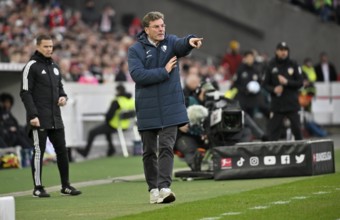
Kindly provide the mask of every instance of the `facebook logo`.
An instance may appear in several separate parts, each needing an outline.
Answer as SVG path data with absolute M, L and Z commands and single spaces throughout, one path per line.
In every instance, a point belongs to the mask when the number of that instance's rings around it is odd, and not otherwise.
M 290 164 L 290 156 L 288 155 L 281 155 L 281 164 L 284 165 Z

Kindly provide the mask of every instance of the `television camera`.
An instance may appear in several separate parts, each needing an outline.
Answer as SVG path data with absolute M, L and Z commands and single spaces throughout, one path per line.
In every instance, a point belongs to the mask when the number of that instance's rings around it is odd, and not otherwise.
M 190 124 L 191 125 L 199 126 L 200 128 L 207 137 L 206 143 L 208 148 L 204 154 L 203 159 L 196 162 L 201 163 L 195 166 L 202 168 L 197 171 L 181 171 L 175 173 L 175 177 L 178 177 L 182 179 L 197 178 L 213 178 L 212 156 L 211 149 L 217 146 L 235 145 L 241 138 L 244 125 L 244 113 L 238 104 L 229 99 L 225 98 L 221 93 L 213 89 L 209 90 L 205 90 L 205 96 L 203 104 L 208 113 L 206 115 L 200 106 L 190 106 L 188 109 L 188 113 Z M 210 85 L 200 86 L 203 88 L 210 88 L 213 86 L 207 81 Z M 203 165 L 205 170 L 203 172 Z

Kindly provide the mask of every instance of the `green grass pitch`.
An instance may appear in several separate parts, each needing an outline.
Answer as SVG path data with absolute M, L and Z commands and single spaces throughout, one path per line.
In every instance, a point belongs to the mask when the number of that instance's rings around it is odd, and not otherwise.
M 79 187 L 83 192 L 82 196 L 73 197 L 61 196 L 58 191 L 51 191 L 51 198 L 40 199 L 31 197 L 32 183 L 30 169 L 0 170 L 0 177 L 1 183 L 0 194 L 9 194 L 20 191 L 28 191 L 24 195 L 15 197 L 16 211 L 16 219 L 20 220 L 43 219 L 63 219 L 67 220 L 86 219 L 193 219 L 201 220 L 231 219 L 340 219 L 340 149 L 335 152 L 336 168 L 337 173 L 317 176 L 305 177 L 218 181 L 208 180 L 181 181 L 175 178 L 171 189 L 176 193 L 177 199 L 175 203 L 154 205 L 148 204 L 148 195 L 146 183 L 141 179 L 127 181 L 124 176 L 143 174 L 142 162 L 140 157 L 131 157 L 127 158 L 117 157 L 100 159 L 70 164 L 71 178 L 73 183 L 86 181 L 107 180 L 105 184 Z M 49 165 L 44 167 L 43 174 L 43 184 L 47 187 L 59 185 L 59 179 L 56 165 Z M 175 168 L 185 167 L 185 163 L 176 159 Z M 118 181 L 110 181 L 114 178 Z M 118 179 L 114 177 L 124 177 Z

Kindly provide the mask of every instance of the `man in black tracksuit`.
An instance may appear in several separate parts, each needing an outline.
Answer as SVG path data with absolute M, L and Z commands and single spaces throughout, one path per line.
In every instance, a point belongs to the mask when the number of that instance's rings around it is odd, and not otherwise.
M 69 172 L 68 157 L 65 140 L 64 127 L 61 115 L 60 106 L 66 105 L 67 100 L 67 96 L 64 91 L 61 79 L 61 73 L 58 67 L 51 58 L 53 50 L 53 42 L 51 37 L 46 35 L 41 35 L 37 37 L 37 50 L 23 69 L 23 74 L 20 95 L 26 110 L 27 122 L 30 128 L 30 136 L 33 140 L 34 146 L 32 161 L 32 172 L 34 184 L 33 197 L 50 197 L 50 195 L 45 191 L 41 181 L 43 156 L 45 151 L 47 136 L 52 143 L 57 155 L 57 162 L 62 185 L 61 194 L 66 195 L 78 195 L 82 193 L 70 185 L 69 180 Z
M 289 50 L 288 45 L 284 42 L 282 42 L 277 45 L 275 58 L 271 60 L 266 71 L 263 86 L 271 95 L 271 111 L 268 126 L 269 139 L 273 141 L 278 140 L 281 134 L 281 129 L 283 126 L 283 121 L 285 117 L 290 120 L 292 132 L 296 140 L 302 140 L 302 136 L 300 120 L 298 112 L 300 109 L 298 98 L 299 89 L 302 87 L 303 83 L 302 73 L 300 68 L 296 62 L 292 61 L 289 57 Z

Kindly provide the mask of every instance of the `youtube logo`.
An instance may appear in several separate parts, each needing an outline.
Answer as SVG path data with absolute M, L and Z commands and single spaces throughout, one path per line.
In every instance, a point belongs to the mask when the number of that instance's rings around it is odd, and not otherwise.
M 276 157 L 274 156 L 265 156 L 264 159 L 264 165 L 275 165 L 276 163 Z

